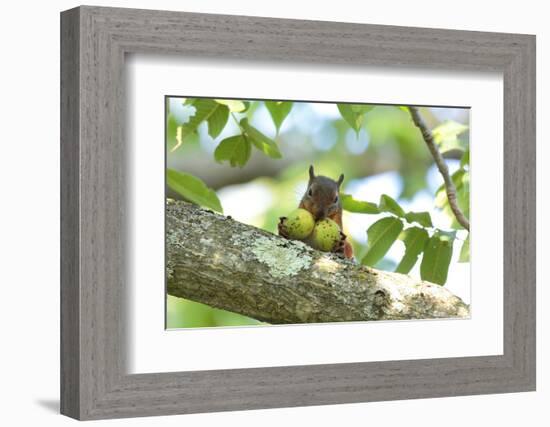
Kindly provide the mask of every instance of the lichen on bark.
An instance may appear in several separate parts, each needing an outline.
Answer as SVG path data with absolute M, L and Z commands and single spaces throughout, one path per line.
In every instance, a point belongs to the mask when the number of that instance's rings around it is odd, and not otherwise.
M 186 298 L 271 323 L 291 323 L 433 318 L 464 318 L 469 316 L 469 306 L 442 286 L 421 281 L 406 275 L 386 272 L 359 265 L 333 254 L 316 251 L 301 242 L 287 240 L 271 233 L 241 223 L 185 202 L 172 201 L 167 203 L 166 222 L 166 257 L 168 293 L 174 296 Z

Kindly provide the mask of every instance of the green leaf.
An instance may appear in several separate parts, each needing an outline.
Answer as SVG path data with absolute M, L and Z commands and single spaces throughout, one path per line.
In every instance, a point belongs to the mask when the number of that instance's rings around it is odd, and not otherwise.
M 188 122 L 180 126 L 181 132 L 179 129 L 177 144 L 173 147 L 171 151 L 175 150 L 181 146 L 187 137 L 196 132 L 201 123 L 206 120 L 208 121 L 211 116 L 215 114 L 218 109 L 228 108 L 210 99 L 195 99 L 191 104 L 195 109 L 195 113 L 190 118 Z M 216 121 L 215 126 L 219 126 L 219 117 Z M 184 102 L 187 103 L 188 99 Z
M 251 151 L 251 144 L 244 135 L 236 135 L 235 136 L 229 137 L 221 141 L 214 153 L 214 157 L 217 162 L 229 161 L 230 165 L 233 167 L 237 166 L 242 167 L 246 164 L 250 157 Z
M 182 145 L 183 141 L 182 135 L 183 129 L 183 127 L 182 126 L 178 126 L 176 129 L 176 134 L 175 139 L 176 143 L 174 147 L 173 146 L 172 151 L 176 149 L 178 147 Z
M 252 143 L 257 149 L 261 151 L 268 156 L 272 158 L 278 159 L 282 157 L 282 156 L 277 145 L 273 140 L 266 136 L 254 127 L 249 124 L 247 119 L 243 118 L 240 122 L 240 125 L 244 131 L 245 135 Z
M 458 136 L 465 132 L 468 128 L 468 126 L 450 120 L 442 123 L 432 130 L 432 134 L 434 138 L 434 142 L 438 145 L 441 152 L 444 153 L 453 150 L 465 151 L 466 147 L 464 142 L 459 140 Z
M 403 223 L 398 218 L 392 217 L 386 217 L 372 224 L 367 231 L 368 239 L 368 248 L 366 253 L 361 262 L 365 265 L 374 266 L 387 252 L 398 237 L 403 228 Z
M 241 113 L 247 112 L 252 104 L 252 102 L 248 101 L 243 101 L 244 107 L 245 107 L 244 110 L 241 111 Z
M 405 214 L 405 219 L 410 223 L 416 222 L 421 225 L 428 228 L 433 227 L 431 217 L 429 212 L 409 212 Z
M 176 137 L 177 133 L 178 125 L 177 121 L 173 114 L 168 114 L 166 126 L 166 142 L 168 150 L 170 150 L 177 144 Z
M 371 109 L 375 107 L 369 105 L 355 104 L 337 104 L 337 107 L 342 117 L 349 125 L 358 134 L 364 120 L 364 114 L 371 110 Z
M 367 113 L 373 109 L 374 107 L 374 105 L 361 104 L 350 104 L 352 111 L 359 114 L 363 114 Z
M 179 194 L 184 198 L 194 203 L 218 212 L 223 213 L 223 210 L 220 202 L 216 194 L 212 189 L 208 188 L 202 180 L 192 175 L 176 171 L 172 169 L 167 169 L 167 184 L 171 189 Z
M 448 272 L 453 250 L 454 233 L 436 232 L 429 240 L 425 248 L 420 268 L 421 278 L 424 280 L 437 284 L 444 285 L 447 279 Z
M 379 210 L 383 212 L 389 212 L 397 216 L 401 217 L 405 217 L 405 212 L 401 207 L 394 199 L 387 195 L 383 194 L 380 198 L 379 206 Z
M 228 107 L 231 112 L 243 112 L 247 109 L 247 105 L 242 101 L 238 100 L 216 99 L 215 102 L 224 106 Z
M 229 116 L 229 110 L 225 105 L 221 105 L 209 116 L 207 120 L 208 124 L 208 131 L 210 136 L 214 139 L 219 136 L 226 124 Z
M 468 128 L 468 126 L 451 120 L 447 120 L 436 127 L 432 130 L 432 134 L 436 143 L 440 144 L 442 142 L 446 140 L 450 140 L 455 139 L 461 134 L 465 132 Z
M 465 217 L 469 219 L 470 207 L 470 176 L 467 171 L 462 177 L 462 182 L 459 189 L 457 189 L 457 198 L 459 206 L 463 213 L 464 213 Z
M 400 239 L 403 240 L 406 249 L 403 257 L 396 269 L 396 272 L 405 274 L 409 273 L 416 263 L 420 254 L 424 249 L 429 238 L 428 232 L 422 228 L 416 227 L 412 227 L 405 230 L 401 234 Z
M 466 165 L 467 166 L 469 167 L 470 159 L 470 149 L 468 148 L 464 153 L 461 158 L 460 165 L 463 169 Z
M 289 113 L 293 105 L 293 102 L 275 101 L 265 101 L 264 103 L 270 114 L 276 129 L 277 135 L 279 132 L 279 130 L 283 122 Z
M 459 258 L 458 262 L 462 263 L 469 262 L 470 260 L 470 236 L 468 233 L 468 236 L 464 242 L 463 243 L 459 257 Z
M 376 204 L 370 202 L 355 200 L 351 195 L 347 194 L 341 194 L 340 199 L 342 204 L 342 208 L 347 211 L 357 213 L 372 214 L 376 214 L 381 213 Z

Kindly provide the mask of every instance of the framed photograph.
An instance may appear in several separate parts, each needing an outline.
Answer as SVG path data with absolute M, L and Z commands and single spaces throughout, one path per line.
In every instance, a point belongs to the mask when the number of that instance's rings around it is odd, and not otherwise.
M 329 404 L 535 390 L 535 36 L 82 6 L 61 13 L 61 202 L 61 412 L 78 420 Z

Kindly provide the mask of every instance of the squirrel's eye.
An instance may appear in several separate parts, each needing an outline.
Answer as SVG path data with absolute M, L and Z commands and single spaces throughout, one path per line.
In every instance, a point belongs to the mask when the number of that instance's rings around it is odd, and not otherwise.
M 311 197 L 313 196 L 313 192 L 311 188 L 310 188 L 308 192 L 308 196 Z
M 336 195 L 334 201 L 334 203 L 337 203 L 339 199 L 339 197 L 340 196 Z

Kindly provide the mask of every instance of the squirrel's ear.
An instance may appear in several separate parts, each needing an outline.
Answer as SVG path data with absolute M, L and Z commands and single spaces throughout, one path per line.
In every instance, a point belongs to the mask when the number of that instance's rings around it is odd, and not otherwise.
M 344 179 L 344 175 L 342 174 L 341 174 L 338 179 L 337 181 L 338 187 L 340 187 Z
M 310 165 L 309 170 L 309 179 L 312 180 L 315 178 L 314 169 L 313 165 Z

